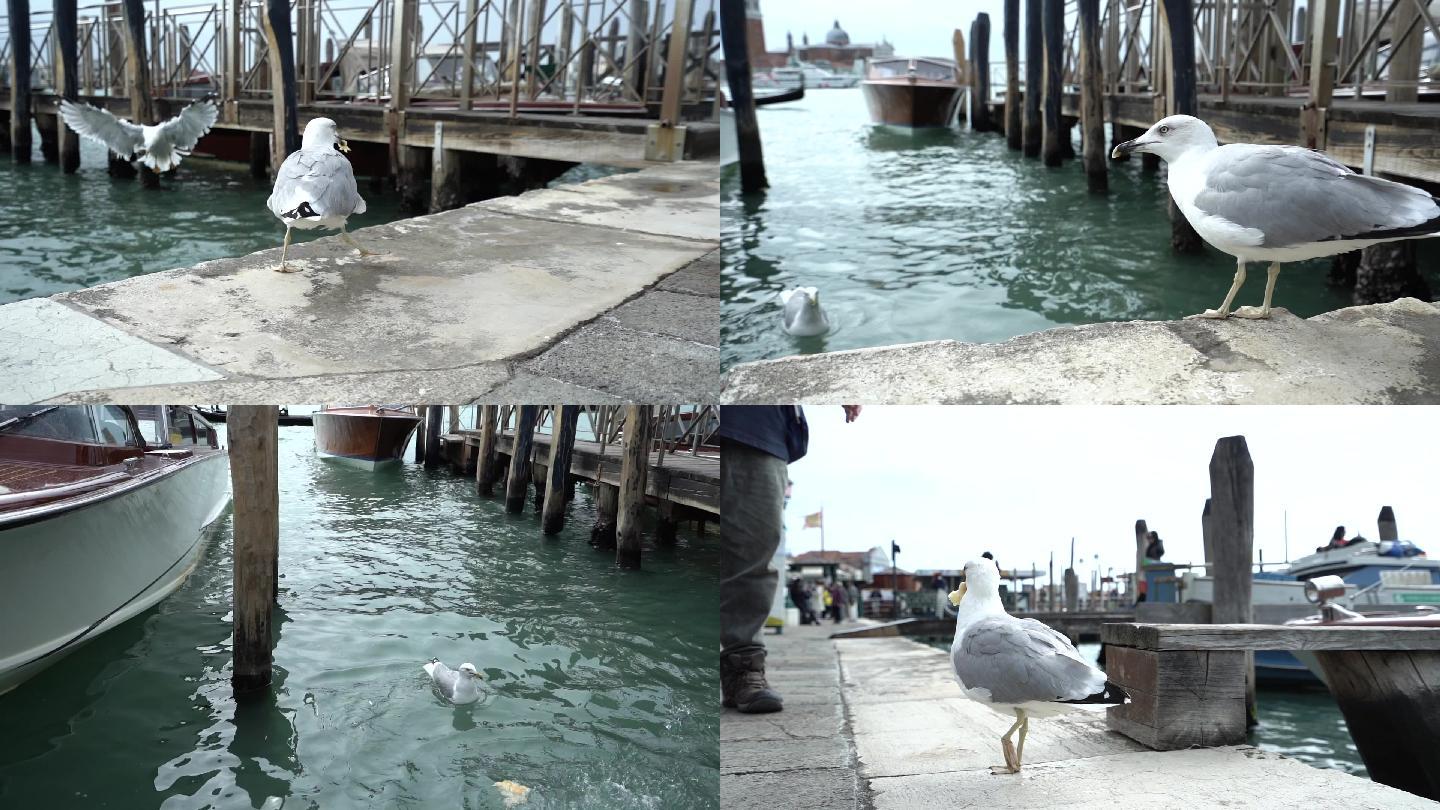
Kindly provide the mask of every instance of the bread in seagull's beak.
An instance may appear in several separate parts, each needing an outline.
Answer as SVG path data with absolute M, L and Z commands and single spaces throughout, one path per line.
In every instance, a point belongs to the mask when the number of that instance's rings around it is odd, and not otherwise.
M 967 587 L 963 581 L 957 589 L 949 594 L 949 599 L 953 607 L 954 606 L 958 606 L 965 595 Z
M 338 139 L 338 147 L 340 151 L 347 153 L 350 151 L 347 141 L 344 139 Z

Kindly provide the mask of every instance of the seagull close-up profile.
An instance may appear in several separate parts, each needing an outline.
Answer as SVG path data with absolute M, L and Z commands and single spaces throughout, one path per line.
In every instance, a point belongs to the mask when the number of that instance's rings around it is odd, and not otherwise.
M 87 103 L 65 100 L 60 103 L 60 115 L 71 129 L 83 137 L 99 142 L 117 155 L 128 160 L 138 157 L 142 163 L 158 173 L 174 169 L 214 124 L 218 116 L 218 109 L 212 100 L 203 99 L 188 105 L 176 116 L 158 125 L 138 125 Z
M 431 678 L 436 689 L 447 701 L 459 705 L 474 703 L 480 698 L 480 692 L 478 685 L 480 678 L 473 664 L 467 662 L 460 665 L 458 669 L 453 670 L 437 659 L 433 659 L 422 667 Z
M 1114 147 L 1112 157 L 1135 153 L 1155 154 L 1168 163 L 1168 188 L 1176 204 L 1196 232 L 1213 247 L 1236 258 L 1237 267 L 1231 287 L 1219 309 L 1206 311 L 1198 317 L 1219 318 L 1229 317 L 1264 318 L 1270 315 L 1273 291 L 1281 264 L 1336 255 L 1386 242 L 1440 234 L 1440 201 L 1423 190 L 1377 177 L 1357 173 L 1317 151 L 1296 146 L 1237 144 L 1220 145 L 1206 122 L 1184 114 L 1164 118 L 1139 137 Z M 1233 299 L 1246 278 L 1246 262 L 1271 262 L 1262 307 L 1231 310 Z
M 949 599 L 957 609 L 955 637 L 951 649 L 951 664 L 964 695 L 1003 715 L 1013 713 L 1016 720 L 1001 740 L 1005 766 L 992 766 L 992 774 L 1019 773 L 1030 716 L 1047 717 L 1071 711 L 1067 703 L 1099 703 L 1124 701 L 1115 686 L 1108 693 L 1105 673 L 1083 659 L 1065 636 L 1035 619 L 1012 617 L 1006 612 L 999 593 L 1000 573 L 993 560 L 981 559 L 965 563 L 965 579 Z M 1010 740 L 1018 729 L 1018 749 Z
M 316 118 L 308 122 L 303 135 L 301 148 L 287 157 L 279 169 L 272 194 L 267 201 L 268 208 L 286 227 L 281 260 L 276 272 L 290 272 L 285 263 L 293 228 L 310 229 L 339 229 L 342 237 L 363 256 L 379 255 L 360 246 L 345 230 L 347 217 L 366 212 L 366 202 L 360 197 L 351 164 L 343 153 L 349 151 L 348 144 L 339 137 L 335 122 L 327 118 Z

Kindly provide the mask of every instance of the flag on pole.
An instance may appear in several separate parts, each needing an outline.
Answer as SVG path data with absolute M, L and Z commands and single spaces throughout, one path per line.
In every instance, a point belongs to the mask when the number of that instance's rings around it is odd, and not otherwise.
M 823 528 L 823 509 L 822 511 L 805 516 L 803 528 Z

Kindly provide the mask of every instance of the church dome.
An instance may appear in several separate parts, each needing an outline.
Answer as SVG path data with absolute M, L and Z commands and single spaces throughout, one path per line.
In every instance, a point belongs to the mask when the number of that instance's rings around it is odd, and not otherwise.
M 850 45 L 850 39 L 848 35 L 840 26 L 837 19 L 833 27 L 826 35 L 826 45 L 837 46 L 841 47 Z

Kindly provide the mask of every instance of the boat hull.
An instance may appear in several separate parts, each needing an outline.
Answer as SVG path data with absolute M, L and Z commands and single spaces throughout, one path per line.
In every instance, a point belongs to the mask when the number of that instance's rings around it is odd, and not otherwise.
M 959 101 L 961 89 L 958 85 L 901 81 L 867 81 L 861 85 L 872 123 L 911 128 L 948 127 L 954 121 Z
M 230 501 L 228 457 L 223 453 L 210 453 L 178 466 L 175 470 L 101 500 L 0 529 L 0 695 L 12 689 L 97 636 L 150 608 L 177 589 L 200 561 L 214 525 Z
M 341 463 L 366 469 L 373 469 L 400 462 L 403 452 L 420 421 L 416 415 L 398 413 L 353 413 L 324 411 L 313 414 L 314 438 L 317 451 L 322 457 Z

